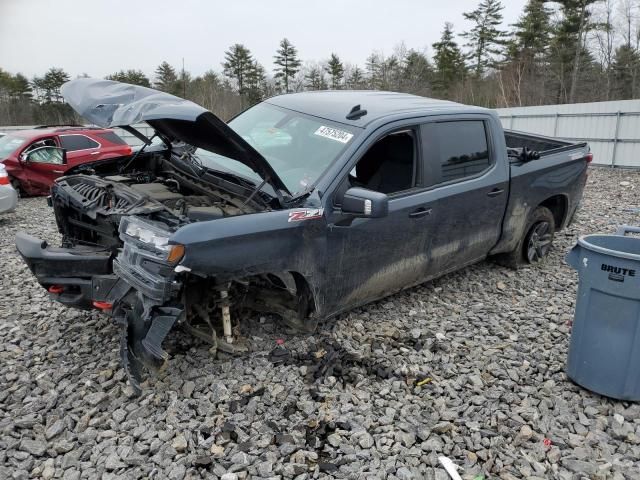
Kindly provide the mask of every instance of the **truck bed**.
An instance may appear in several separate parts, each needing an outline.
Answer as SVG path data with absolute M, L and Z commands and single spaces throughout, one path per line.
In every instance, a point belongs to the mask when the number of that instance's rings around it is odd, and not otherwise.
M 551 137 L 549 137 L 505 129 L 504 134 L 507 148 L 526 148 L 539 153 L 541 157 L 547 155 L 563 151 L 586 146 L 586 142 L 574 143 Z

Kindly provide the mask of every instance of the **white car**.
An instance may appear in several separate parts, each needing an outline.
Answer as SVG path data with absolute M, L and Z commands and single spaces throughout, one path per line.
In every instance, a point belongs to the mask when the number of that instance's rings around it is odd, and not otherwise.
M 14 210 L 17 204 L 18 194 L 11 184 L 4 165 L 0 162 L 0 214 Z

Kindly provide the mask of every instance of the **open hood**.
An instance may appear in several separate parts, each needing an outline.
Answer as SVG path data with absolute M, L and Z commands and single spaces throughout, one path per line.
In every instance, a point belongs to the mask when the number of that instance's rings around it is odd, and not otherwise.
M 179 140 L 189 144 L 238 161 L 248 166 L 276 190 L 290 193 L 265 158 L 225 123 L 208 110 L 190 101 L 149 88 L 114 81 L 88 78 L 82 78 L 66 82 L 61 89 L 62 95 L 67 102 L 79 115 L 98 126 L 107 127 L 118 127 L 129 126 L 145 121 L 161 135 L 171 140 Z

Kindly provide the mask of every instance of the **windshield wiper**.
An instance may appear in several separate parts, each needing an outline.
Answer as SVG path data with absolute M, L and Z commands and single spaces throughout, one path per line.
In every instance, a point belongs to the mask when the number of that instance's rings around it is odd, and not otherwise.
M 242 204 L 242 206 L 245 206 L 251 202 L 254 198 L 263 188 L 268 182 L 268 179 L 263 179 L 261 183 L 257 184 L 243 177 L 229 172 L 217 170 L 206 167 L 204 167 L 208 170 L 230 177 L 235 181 L 242 187 L 246 188 L 250 188 L 253 190 Z M 260 203 L 266 207 L 269 203 L 262 198 L 260 199 Z M 267 196 L 272 197 L 268 193 L 264 192 Z

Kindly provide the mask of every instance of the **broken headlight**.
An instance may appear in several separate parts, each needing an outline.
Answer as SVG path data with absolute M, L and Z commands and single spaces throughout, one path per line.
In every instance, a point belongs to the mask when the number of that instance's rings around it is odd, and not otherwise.
M 158 226 L 158 225 L 134 216 L 130 216 L 121 218 L 119 230 L 123 241 L 127 239 L 123 236 L 126 236 L 136 240 L 146 248 L 154 250 L 159 256 L 173 264 L 180 260 L 184 254 L 184 246 L 169 244 L 170 232 Z

